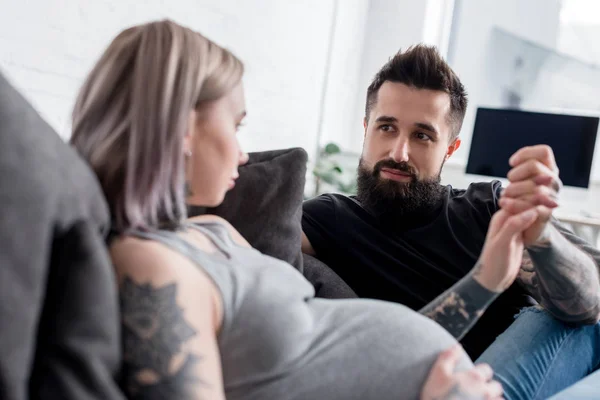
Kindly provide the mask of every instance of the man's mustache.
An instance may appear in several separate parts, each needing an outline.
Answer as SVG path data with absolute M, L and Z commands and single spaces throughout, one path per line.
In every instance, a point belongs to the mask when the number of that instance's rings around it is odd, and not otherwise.
M 387 160 L 382 160 L 376 163 L 373 169 L 373 175 L 379 177 L 382 169 L 385 168 L 394 169 L 400 171 L 409 175 L 414 180 L 418 179 L 416 173 L 413 167 L 406 162 L 396 162 L 391 159 L 385 159 Z

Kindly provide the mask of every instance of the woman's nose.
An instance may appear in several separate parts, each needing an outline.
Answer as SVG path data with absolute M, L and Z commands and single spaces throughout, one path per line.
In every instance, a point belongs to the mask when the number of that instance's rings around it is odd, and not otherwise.
M 239 159 L 239 165 L 243 165 L 247 163 L 249 159 L 249 157 L 248 153 L 246 153 L 240 150 Z

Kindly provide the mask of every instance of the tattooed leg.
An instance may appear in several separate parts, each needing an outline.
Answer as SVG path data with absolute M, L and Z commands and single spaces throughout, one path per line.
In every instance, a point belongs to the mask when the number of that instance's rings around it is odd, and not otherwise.
M 121 305 L 124 347 L 124 369 L 126 389 L 131 399 L 190 399 L 190 384 L 198 383 L 199 379 L 192 374 L 194 367 L 201 358 L 184 350 L 184 344 L 197 333 L 185 320 L 182 308 L 176 303 L 177 291 L 176 283 L 158 287 L 148 284 L 138 284 L 126 276 L 121 288 Z

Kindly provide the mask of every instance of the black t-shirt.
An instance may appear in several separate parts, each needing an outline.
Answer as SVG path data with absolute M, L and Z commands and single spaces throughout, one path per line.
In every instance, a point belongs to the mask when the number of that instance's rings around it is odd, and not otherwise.
M 362 207 L 356 198 L 335 194 L 326 194 L 304 202 L 302 224 L 303 230 L 317 254 L 318 258 L 339 274 L 360 297 L 379 299 L 401 303 L 415 310 L 419 310 L 457 282 L 473 268 L 482 250 L 491 216 L 498 210 L 497 202 L 501 188 L 500 181 L 489 183 L 474 183 L 466 190 L 456 190 L 447 186 L 442 205 L 428 216 L 418 221 L 408 221 L 402 224 L 378 219 Z M 463 339 L 462 344 L 472 358 L 476 358 L 512 323 L 514 315 L 523 307 L 531 304 L 531 300 L 521 288 L 515 283 L 493 303 L 473 329 Z

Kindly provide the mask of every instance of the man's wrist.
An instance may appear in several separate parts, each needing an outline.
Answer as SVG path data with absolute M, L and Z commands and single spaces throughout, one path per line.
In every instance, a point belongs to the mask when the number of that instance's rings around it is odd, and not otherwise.
M 543 248 L 547 248 L 551 245 L 553 236 L 558 232 L 554 226 L 548 221 L 546 225 L 538 238 L 535 242 L 526 247 L 527 250 L 538 250 Z

